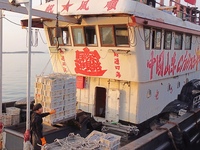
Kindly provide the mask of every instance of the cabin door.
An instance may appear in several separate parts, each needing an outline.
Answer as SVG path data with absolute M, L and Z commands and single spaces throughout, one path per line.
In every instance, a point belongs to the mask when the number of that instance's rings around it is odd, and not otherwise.
M 106 102 L 106 88 L 100 87 L 96 87 L 95 90 L 95 115 L 96 117 L 100 117 L 105 118 L 105 114 Z
M 106 116 L 106 120 L 111 121 L 118 122 L 119 120 L 119 104 L 120 94 L 119 90 L 111 89 L 109 89 L 108 92 L 107 99 Z

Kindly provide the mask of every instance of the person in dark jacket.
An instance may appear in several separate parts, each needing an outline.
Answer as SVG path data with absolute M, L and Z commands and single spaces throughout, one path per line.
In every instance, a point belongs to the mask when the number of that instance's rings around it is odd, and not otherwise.
M 32 110 L 33 110 L 33 112 L 31 116 L 31 141 L 34 148 L 34 150 L 41 150 L 41 147 L 39 145 L 45 146 L 44 145 L 46 144 L 46 140 L 44 136 L 43 135 L 42 129 L 43 131 L 43 126 L 42 124 L 43 120 L 42 118 L 55 113 L 55 110 L 50 111 L 52 112 L 42 113 L 43 112 L 43 108 L 41 104 L 40 103 L 36 103 L 38 104 L 35 104 Z

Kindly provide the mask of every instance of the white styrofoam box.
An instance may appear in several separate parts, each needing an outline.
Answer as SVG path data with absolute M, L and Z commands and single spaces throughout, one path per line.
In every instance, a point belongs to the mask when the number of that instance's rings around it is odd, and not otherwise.
M 7 107 L 6 110 L 7 115 L 8 114 L 15 115 L 19 115 L 20 113 L 20 108 L 14 107 Z
M 36 82 L 35 84 L 35 88 L 40 89 L 44 88 L 43 87 L 43 83 L 39 82 Z
M 35 94 L 39 94 L 43 95 L 43 89 L 41 89 L 35 88 Z
M 44 83 L 44 79 L 48 77 L 46 76 L 36 76 L 36 82 L 43 83 Z
M 12 119 L 11 115 L 6 113 L 2 113 L 2 121 L 5 127 L 6 126 L 10 126 L 12 123 Z
M 100 140 L 103 146 L 111 148 L 115 147 L 115 146 L 120 144 L 120 142 L 121 136 L 116 135 L 111 133 L 107 133 L 105 136 L 100 138 Z
M 50 97 L 55 96 L 59 96 L 63 95 L 64 91 L 63 93 L 63 90 L 58 90 L 56 91 L 44 91 L 44 96 L 49 96 Z
M 70 109 L 76 110 L 76 103 L 69 103 L 64 105 L 64 110 L 72 110 Z
M 65 103 L 65 105 L 71 103 L 75 103 L 76 105 L 76 98 L 72 97 L 74 98 L 65 97 L 64 99 Z
M 57 113 L 64 111 L 63 108 L 63 106 L 60 107 L 54 108 L 53 108 L 56 112 Z
M 48 97 L 50 96 L 45 96 L 43 97 L 44 101 L 50 102 L 55 101 L 62 101 L 63 99 L 63 95 L 56 95 L 58 96 L 54 96 Z
M 60 112 L 56 112 L 56 116 L 57 118 L 64 117 L 64 111 Z
M 2 121 L 5 127 L 6 126 L 15 125 L 19 124 L 20 120 L 20 115 L 18 114 L 4 113 L 2 115 Z
M 76 109 L 72 109 L 68 110 L 65 110 L 64 112 L 64 116 L 71 116 L 69 117 L 76 115 Z
M 106 134 L 102 132 L 94 130 L 86 137 L 86 140 L 91 141 L 100 141 L 101 137 L 102 139 Z
M 63 79 L 58 77 L 59 76 L 48 76 L 50 77 L 46 78 L 45 77 L 44 84 L 48 85 L 61 84 L 62 84 L 64 80 Z
M 76 105 L 76 98 L 72 98 L 68 100 L 70 103 L 75 103 Z
M 34 97 L 35 101 L 43 101 L 43 95 L 41 94 L 35 94 Z
M 70 93 L 68 94 L 64 94 L 63 99 L 65 100 L 73 98 L 76 98 L 76 93 Z
M 60 84 L 47 85 L 43 85 L 43 89 L 47 91 L 51 91 L 62 90 L 64 88 L 64 84 L 62 83 Z
M 44 104 L 45 107 L 55 109 L 53 108 L 62 107 L 64 106 L 64 101 L 50 101 L 52 102 L 45 101 Z
M 20 115 L 19 114 L 17 115 L 11 115 L 11 125 L 15 125 L 19 124 L 20 120 Z
M 76 89 L 68 88 L 69 89 L 64 89 L 64 94 L 72 94 L 70 93 L 76 94 Z
M 117 145 L 116 145 L 110 148 L 111 147 L 107 147 L 102 145 L 100 149 L 103 150 L 118 150 L 120 148 L 120 144 L 119 144 Z
M 51 115 L 50 115 L 46 117 L 44 117 L 44 122 L 51 124 L 56 124 L 58 122 L 63 120 L 64 119 L 63 116 L 59 117 L 60 118 L 56 117 L 51 117 Z

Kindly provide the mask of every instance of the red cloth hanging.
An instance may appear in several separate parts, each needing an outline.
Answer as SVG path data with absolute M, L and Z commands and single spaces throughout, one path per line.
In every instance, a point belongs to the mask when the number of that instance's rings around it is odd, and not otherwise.
M 196 4 L 196 0 L 186 0 L 184 1 L 190 4 L 195 5 Z

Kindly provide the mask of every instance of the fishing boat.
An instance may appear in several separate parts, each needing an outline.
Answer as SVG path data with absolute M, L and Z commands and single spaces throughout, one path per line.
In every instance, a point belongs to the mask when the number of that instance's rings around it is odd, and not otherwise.
M 128 134 L 126 129 L 130 127 L 134 127 L 134 141 L 120 149 L 185 149 L 197 149 L 199 145 L 200 135 L 198 126 L 199 124 L 199 110 L 200 98 L 199 94 L 200 84 L 199 76 L 200 70 L 200 48 L 199 44 L 200 38 L 200 11 L 195 7 L 186 6 L 181 4 L 179 0 L 169 0 L 169 6 L 165 5 L 164 0 L 159 2 L 152 0 L 100 0 L 55 0 L 42 4 L 34 9 L 58 15 L 55 19 L 51 19 L 43 17 L 33 17 L 32 27 L 40 28 L 44 28 L 48 45 L 50 57 L 54 72 L 72 75 L 76 75 L 77 108 L 92 115 L 96 121 L 103 123 L 105 132 L 119 132 L 124 134 Z M 64 21 L 59 20 L 59 16 L 69 17 L 73 20 Z M 23 26 L 27 26 L 28 19 L 23 19 L 21 22 Z M 196 1 L 186 1 L 194 5 Z

